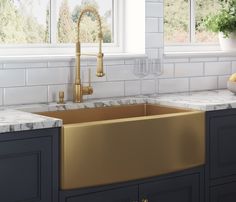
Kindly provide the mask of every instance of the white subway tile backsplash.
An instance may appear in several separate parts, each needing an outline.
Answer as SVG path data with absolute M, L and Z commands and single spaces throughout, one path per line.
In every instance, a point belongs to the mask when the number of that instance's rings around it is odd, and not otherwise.
M 21 68 L 30 68 L 31 64 L 29 63 L 24 63 L 21 62 L 17 63 L 5 63 L 3 68 L 7 68 L 5 69 L 12 68 L 16 69 Z
M 159 18 L 147 18 L 146 21 L 146 27 L 145 25 L 146 29 L 146 33 L 154 33 L 159 31 Z
M 46 62 L 37 62 L 39 63 L 33 62 L 35 63 L 30 63 L 29 67 L 32 68 L 47 68 L 48 67 L 48 63 Z
M 219 57 L 219 61 L 231 61 L 236 60 L 236 57 Z
M 202 58 L 196 57 L 198 58 L 192 57 L 194 58 L 190 58 L 190 62 L 214 62 L 218 60 L 218 58 L 216 57 L 200 57 Z
M 26 104 L 37 103 L 43 103 L 47 102 L 47 86 L 36 86 L 32 87 L 23 87 L 5 88 L 4 91 L 4 105 Z
M 218 81 L 218 87 L 219 89 L 223 89 L 227 88 L 227 82 L 230 76 L 231 75 L 226 75 L 228 76 L 219 76 Z
M 197 77 L 195 78 L 191 78 L 190 81 L 190 91 L 195 91 L 208 90 L 212 90 L 217 89 L 217 77 Z
M 199 76 L 203 76 L 203 63 L 176 63 L 175 66 L 175 77 L 190 77 Z
M 236 61 L 233 61 L 232 64 L 232 73 L 231 71 L 232 75 L 234 73 L 236 73 Z
M 189 58 L 165 58 L 164 56 L 164 63 L 185 63 L 189 62 Z
M 205 63 L 205 75 L 227 75 L 231 73 L 231 62 L 209 62 Z
M 64 91 L 64 97 L 65 101 L 72 100 L 73 100 L 73 84 L 67 84 L 63 85 L 52 85 L 48 86 L 48 102 L 58 102 L 59 100 L 59 93 L 60 91 Z
M 108 66 L 107 69 L 107 80 L 110 81 L 115 81 L 130 80 L 134 80 L 139 78 L 135 76 L 133 72 L 133 67 L 134 69 L 133 65 L 124 65 L 122 66 Z
M 158 58 L 159 56 L 159 50 L 161 49 L 155 48 L 156 49 L 153 48 L 151 49 L 146 49 L 146 54 L 148 57 L 149 58 Z
M 6 69 L 8 70 L 3 69 L 1 70 L 0 71 L 0 87 L 9 87 L 24 86 L 25 84 L 25 70 L 23 69 Z
M 155 87 L 156 85 L 155 80 L 142 80 L 141 83 L 142 87 L 141 88 L 141 93 L 144 94 L 151 94 L 155 93 L 155 89 L 156 91 Z
M 179 78 L 175 79 L 160 79 L 159 82 L 159 93 L 166 93 L 181 92 L 185 92 L 189 90 L 189 83 L 187 78 Z
M 150 2 L 146 3 L 146 15 L 147 19 L 149 17 L 163 17 L 163 3 L 155 3 Z
M 147 50 L 149 48 L 156 48 L 160 47 L 159 48 L 163 47 L 163 33 L 146 33 L 146 37 L 145 35 L 146 41 L 146 46 Z
M 164 32 L 164 18 L 162 17 L 163 18 L 159 18 L 159 32 L 162 32 L 160 33 Z
M 157 77 L 160 78 L 173 78 L 174 76 L 174 64 L 164 64 L 163 67 L 163 73 L 159 76 Z
M 50 68 L 53 67 L 51 68 L 60 67 L 69 67 L 75 64 L 74 61 L 75 60 L 69 60 L 65 61 L 49 61 L 48 63 L 48 67 Z
M 55 84 L 72 83 L 73 81 L 70 77 L 70 68 L 66 68 L 46 68 L 28 69 L 27 72 L 27 85 L 40 85 Z
M 86 82 L 88 83 L 89 79 L 89 69 L 91 70 L 91 82 L 105 82 L 107 80 L 107 76 L 106 67 L 104 67 L 104 70 L 105 76 L 101 77 L 97 77 L 96 74 L 96 68 L 87 68 L 83 68 L 81 72 L 81 78 L 83 83 Z
M 141 91 L 140 86 L 141 88 L 141 82 L 140 80 L 137 80 L 133 81 L 125 81 L 125 96 L 130 96 L 139 95 Z
M 121 82 L 108 82 L 94 83 L 92 84 L 94 91 L 94 93 L 88 98 L 98 98 L 115 97 L 124 96 L 124 83 L 123 81 Z

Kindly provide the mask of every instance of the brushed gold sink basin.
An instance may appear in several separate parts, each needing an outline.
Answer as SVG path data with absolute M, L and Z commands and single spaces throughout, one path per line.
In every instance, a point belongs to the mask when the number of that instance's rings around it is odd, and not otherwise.
M 178 171 L 198 166 L 203 165 L 205 161 L 205 117 L 204 112 L 180 109 L 150 104 L 139 104 L 123 106 L 73 110 L 54 112 L 46 112 L 39 114 L 63 119 L 63 124 L 61 138 L 61 164 L 60 189 L 65 190 L 74 189 L 109 184 L 133 180 L 151 177 Z

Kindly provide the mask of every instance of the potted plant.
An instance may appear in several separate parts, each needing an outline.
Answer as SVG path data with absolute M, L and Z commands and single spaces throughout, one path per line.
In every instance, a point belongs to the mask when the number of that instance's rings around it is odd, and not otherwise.
M 208 30 L 217 33 L 219 33 L 219 39 L 220 45 L 222 50 L 229 51 L 236 50 L 236 0 L 219 0 L 221 5 L 221 9 L 216 14 L 212 14 L 206 17 L 204 21 L 204 24 L 207 29 Z

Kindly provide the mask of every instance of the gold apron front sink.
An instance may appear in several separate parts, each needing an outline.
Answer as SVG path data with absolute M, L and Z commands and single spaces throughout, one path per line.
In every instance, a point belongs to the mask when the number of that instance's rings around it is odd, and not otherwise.
M 151 177 L 174 172 L 202 165 L 205 163 L 205 117 L 204 112 L 172 108 L 158 105 L 146 104 L 131 105 L 99 108 L 70 110 L 64 111 L 38 113 L 42 115 L 63 119 L 63 124 L 61 138 L 61 158 L 60 189 L 65 190 L 96 186 L 121 182 Z

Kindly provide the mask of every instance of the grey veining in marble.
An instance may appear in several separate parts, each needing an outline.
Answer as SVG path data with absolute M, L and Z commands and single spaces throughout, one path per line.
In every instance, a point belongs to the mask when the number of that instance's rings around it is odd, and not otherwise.
M 30 113 L 29 112 L 57 111 L 64 110 L 68 110 L 84 108 L 88 108 L 103 107 L 124 105 L 146 103 L 150 103 L 190 109 L 194 109 L 206 111 L 210 111 L 236 108 L 236 95 L 227 90 L 218 90 L 216 91 L 206 91 L 190 93 L 185 93 L 163 94 L 156 97 L 149 96 L 143 97 L 129 97 L 113 98 L 90 100 L 80 103 L 67 102 L 66 104 L 60 105 L 55 103 L 45 104 L 29 105 L 13 106 L 0 110 L 0 133 L 15 131 L 29 130 L 47 128 L 55 127 L 59 127 L 63 124 L 61 120 L 42 116 Z
M 207 111 L 219 110 L 224 109 L 236 108 L 236 95 L 227 90 L 218 90 L 214 91 L 205 91 L 189 93 L 162 94 L 158 96 L 154 97 L 150 96 L 142 97 L 129 97 L 111 98 L 91 100 L 86 101 L 83 103 L 78 103 L 68 102 L 63 105 L 59 105 L 55 103 L 38 105 L 24 106 L 18 106 L 17 109 L 30 112 L 47 111 L 52 111 L 67 110 L 85 108 L 103 107 L 112 106 L 132 104 L 145 103 L 153 103 L 170 106 L 177 107 Z
M 0 133 L 29 130 L 40 129 L 46 128 L 59 127 L 62 125 L 62 121 L 60 119 L 56 119 L 42 116 L 17 110 L 7 109 L 2 109 L 4 110 L 0 110 Z

